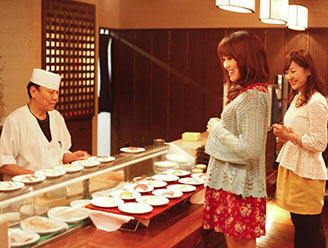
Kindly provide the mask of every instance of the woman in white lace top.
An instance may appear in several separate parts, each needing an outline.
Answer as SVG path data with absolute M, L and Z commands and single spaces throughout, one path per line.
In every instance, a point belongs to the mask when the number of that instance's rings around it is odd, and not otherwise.
M 207 172 L 207 176 L 203 222 L 203 229 L 213 229 L 218 232 L 224 232 L 228 247 L 256 247 L 256 238 L 265 234 L 266 203 L 265 158 L 266 137 L 267 131 L 270 100 L 267 85 L 269 74 L 266 52 L 262 42 L 256 35 L 246 31 L 238 31 L 228 35 L 218 44 L 218 54 L 221 60 L 221 65 L 226 76 L 226 81 L 229 85 L 227 97 L 228 102 L 220 118 L 211 118 L 207 124 L 209 134 L 206 146 L 206 152 L 211 156 Z
M 277 158 L 279 165 L 277 182 L 276 197 L 277 205 L 291 213 L 291 218 L 295 228 L 294 243 L 294 247 L 307 247 L 326 248 L 326 241 L 322 224 L 321 213 L 324 202 L 324 197 L 327 174 L 327 170 L 322 156 L 327 144 L 327 123 L 328 111 L 326 99 L 326 90 L 325 85 L 318 75 L 311 55 L 306 50 L 296 50 L 286 56 L 284 68 L 285 76 L 289 83 L 292 89 L 290 99 L 291 103 L 289 108 L 284 117 L 284 124 L 273 124 L 274 133 L 284 144 Z

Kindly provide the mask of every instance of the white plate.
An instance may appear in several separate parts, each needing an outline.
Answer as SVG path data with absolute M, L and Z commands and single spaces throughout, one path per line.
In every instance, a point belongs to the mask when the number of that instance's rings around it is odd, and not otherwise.
M 24 183 L 20 182 L 4 181 L 0 181 L 0 191 L 12 191 L 23 188 L 25 185 Z
M 123 200 L 131 200 L 136 199 L 136 198 L 141 196 L 141 194 L 139 192 L 127 190 L 117 190 L 110 192 L 110 196 L 122 199 Z
M 61 206 L 59 207 L 51 208 L 47 213 L 48 217 L 51 219 L 55 219 L 63 221 L 67 223 L 77 223 L 89 217 L 89 214 L 87 210 L 83 208 L 77 208 L 79 207 L 74 208 L 67 206 Z
M 141 182 L 137 184 L 129 184 L 125 186 L 125 190 L 126 189 L 130 191 L 136 191 L 140 193 L 147 193 L 152 191 L 153 189 L 154 191 L 154 187 L 150 185 L 145 184 Z
M 196 190 L 196 187 L 192 185 L 180 184 L 175 184 L 167 186 L 167 189 L 172 190 L 176 190 L 180 191 L 184 193 L 191 192 Z
M 191 176 L 193 178 L 206 180 L 206 173 L 192 173 Z
M 80 165 L 86 168 L 94 167 L 100 165 L 101 163 L 100 161 L 94 160 L 76 160 L 78 161 L 74 161 L 70 164 L 79 165 Z
M 68 229 L 68 225 L 64 222 L 57 220 L 39 216 L 34 216 L 21 221 L 20 225 L 23 230 L 28 230 L 33 231 L 39 234 L 48 234 Z
M 121 153 L 122 152 L 129 153 L 137 153 L 144 152 L 145 150 L 145 148 L 139 147 L 135 147 L 129 146 L 131 147 L 126 147 L 120 148 Z
M 115 160 L 115 157 L 111 156 L 92 156 L 87 159 L 93 161 L 95 160 L 101 162 L 101 163 L 105 163 L 110 162 Z
M 140 182 L 140 183 L 152 186 L 154 188 L 159 188 L 164 187 L 168 184 L 166 183 L 168 182 L 156 180 L 146 180 L 148 181 L 144 181 Z
M 153 163 L 154 167 L 165 168 L 170 169 L 174 168 L 178 168 L 178 164 L 176 162 L 172 161 L 157 161 Z
M 173 169 L 169 170 L 163 172 L 168 175 L 181 176 L 186 176 L 190 174 L 190 171 L 183 170 L 179 169 Z
M 140 203 L 148 204 L 152 206 L 160 206 L 165 205 L 169 203 L 169 199 L 165 198 L 167 197 L 161 196 L 152 195 L 148 195 L 146 196 L 142 196 L 137 198 L 136 201 Z
M 153 209 L 153 207 L 147 204 L 142 203 L 138 203 L 132 202 L 131 203 L 127 203 L 123 204 L 118 207 L 120 211 L 127 213 L 134 214 L 142 214 L 151 212 Z
M 27 174 L 25 175 L 19 175 L 12 178 L 13 181 L 17 182 L 21 182 L 25 184 L 31 184 L 38 183 L 46 179 L 46 177 L 41 175 Z
M 151 177 L 143 176 L 137 176 L 139 177 L 134 177 L 133 180 L 134 183 L 138 183 L 142 181 L 148 181 L 153 179 Z
M 55 169 L 61 168 L 65 169 L 67 173 L 72 173 L 80 171 L 84 169 L 85 168 L 81 165 L 77 164 L 62 164 L 64 165 L 56 166 Z
M 71 202 L 70 201 L 70 206 L 73 207 L 82 207 L 80 208 L 84 207 L 90 203 L 90 200 L 84 199 L 80 199 L 82 200 L 75 200 Z
M 99 191 L 95 192 L 91 195 L 93 199 L 94 198 L 101 197 L 106 197 L 110 196 L 110 191 L 106 190 L 102 191 Z
M 183 184 L 196 185 L 201 185 L 205 183 L 205 181 L 203 179 L 199 178 L 198 179 L 190 177 L 185 177 L 187 178 L 182 178 L 177 181 Z
M 152 178 L 155 180 L 170 182 L 173 182 L 178 180 L 179 178 L 178 176 L 170 175 L 154 175 Z
M 22 230 L 17 228 L 11 228 L 9 229 L 8 230 L 8 236 L 10 244 L 10 247 L 19 247 L 26 246 L 32 244 L 36 242 L 40 239 L 40 235 L 34 232 L 26 230 Z
M 124 204 L 124 201 L 121 199 L 113 197 L 98 197 L 91 200 L 91 204 L 98 207 L 108 208 L 112 208 L 117 207 L 120 205 Z
M 153 194 L 157 196 L 163 196 L 169 199 L 172 199 L 181 197 L 183 194 L 182 192 L 177 190 L 161 189 L 157 189 L 152 192 L 152 194 Z
M 173 161 L 179 163 L 188 163 L 188 158 L 185 157 L 181 155 L 175 154 L 166 154 L 165 157 L 168 160 Z
M 62 168 L 58 168 L 56 169 L 47 169 L 39 170 L 35 172 L 35 175 L 39 175 L 44 176 L 48 178 L 55 178 L 63 175 L 66 174 L 66 170 Z

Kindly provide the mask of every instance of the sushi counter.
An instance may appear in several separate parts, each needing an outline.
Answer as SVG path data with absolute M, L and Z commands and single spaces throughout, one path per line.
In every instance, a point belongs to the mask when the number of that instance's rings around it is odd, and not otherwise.
M 47 177 L 44 181 L 33 184 L 27 184 L 21 189 L 5 192 L 0 192 L 0 209 L 2 214 L 9 216 L 9 226 L 11 231 L 24 230 L 31 230 L 41 222 L 42 229 L 54 225 L 62 219 L 63 226 L 51 233 L 46 231 L 37 231 L 39 237 L 38 241 L 17 244 L 16 247 L 95 247 L 199 247 L 203 247 L 216 245 L 223 241 L 223 235 L 202 231 L 202 205 L 200 200 L 204 190 L 204 173 L 189 173 L 195 166 L 196 149 L 205 143 L 206 134 L 202 134 L 199 141 L 188 141 L 178 140 L 173 142 L 146 147 L 141 151 L 122 152 L 112 157 L 96 157 L 91 161 L 82 161 L 83 170 L 71 172 L 57 177 Z M 77 215 L 70 213 L 71 209 L 81 209 Z M 111 221 L 114 226 L 119 225 L 116 229 L 108 225 Z M 20 233 L 16 233 L 15 239 L 19 239 Z M 102 163 L 94 163 L 97 159 Z M 46 218 L 49 222 L 43 222 Z M 76 166 L 69 166 L 71 169 Z

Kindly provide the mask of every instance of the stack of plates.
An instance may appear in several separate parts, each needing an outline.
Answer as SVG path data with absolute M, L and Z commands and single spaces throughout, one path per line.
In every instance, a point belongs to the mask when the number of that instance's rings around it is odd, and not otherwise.
M 158 161 L 153 163 L 153 169 L 155 174 L 161 173 L 167 170 L 172 169 L 176 169 L 178 168 L 178 164 L 176 162 L 172 161 Z
M 188 160 L 188 158 L 182 155 L 174 154 L 166 154 L 165 157 L 168 161 L 172 161 L 177 163 L 179 169 L 191 171 L 192 167 L 192 163 Z

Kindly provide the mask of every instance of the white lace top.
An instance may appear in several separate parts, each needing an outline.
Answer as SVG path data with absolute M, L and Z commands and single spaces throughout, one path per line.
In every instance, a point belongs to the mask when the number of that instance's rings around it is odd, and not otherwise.
M 265 155 L 269 107 L 270 98 L 268 93 L 256 90 L 248 90 L 241 94 L 228 104 L 222 113 L 222 118 L 219 123 L 209 134 L 205 151 L 211 156 L 207 173 L 208 177 L 206 182 L 207 186 L 218 190 L 221 189 L 245 197 L 253 196 L 254 197 L 266 197 L 266 188 Z
M 296 108 L 295 104 L 298 95 L 296 95 L 284 117 L 284 126 L 292 128 L 295 134 L 302 137 L 303 148 L 289 141 L 284 144 L 277 158 L 280 165 L 292 171 L 299 176 L 312 179 L 327 179 L 327 170 L 321 153 L 325 150 L 327 143 L 327 127 L 328 111 L 327 102 L 324 96 L 319 93 L 314 93 L 309 101 L 306 105 Z

